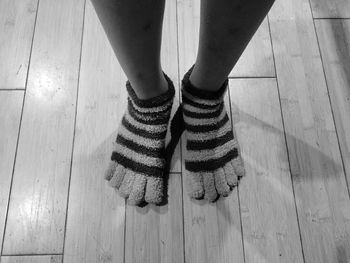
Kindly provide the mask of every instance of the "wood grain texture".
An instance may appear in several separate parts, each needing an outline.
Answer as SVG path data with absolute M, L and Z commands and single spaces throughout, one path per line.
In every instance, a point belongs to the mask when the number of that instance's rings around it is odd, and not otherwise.
M 241 180 L 239 187 L 240 206 L 245 253 L 245 262 L 269 262 L 303 262 L 302 252 L 292 185 L 284 134 L 276 79 L 237 79 L 230 81 L 230 91 L 232 116 L 237 138 L 239 142 L 247 176 Z
M 0 3 L 0 89 L 24 89 L 25 85 L 28 68 L 31 47 L 35 23 L 35 19 L 38 0 L 2 0 Z
M 323 62 L 323 66 L 325 71 L 332 108 L 340 147 L 347 178 L 348 188 L 350 181 L 350 20 L 318 20 L 315 25 L 316 25 Z
M 61 263 L 62 261 L 62 256 L 60 255 L 55 255 L 49 256 L 51 255 L 47 255 L 43 256 L 2 256 L 1 258 L 1 262 L 4 263 Z
M 6 216 L 8 205 L 10 188 L 17 143 L 18 133 L 20 125 L 20 119 L 23 101 L 23 91 L 0 91 L 0 129 L 1 133 L 0 140 L 0 189 L 0 248 L 2 247 L 2 243 L 4 231 Z
M 336 134 L 328 95 L 310 9 L 309 2 L 305 0 L 285 0 L 283 1 L 276 1 L 269 14 L 279 88 L 290 163 L 300 226 L 305 262 L 346 262 L 350 260 L 350 202 Z
M 112 152 L 112 143 L 116 137 L 116 129 L 126 106 L 126 95 L 125 84 L 126 78 L 115 56 L 96 14 L 91 2 L 87 1 L 85 11 L 83 42 L 79 82 L 79 95 L 77 113 L 71 178 L 64 255 L 64 262 L 80 263 L 109 262 L 123 262 L 124 252 L 125 201 L 108 185 L 103 176 Z
M 152 262 L 157 263 L 184 262 L 183 257 L 184 253 L 183 234 L 182 194 L 181 175 L 172 173 L 169 179 L 169 189 L 168 193 L 169 197 L 168 204 L 161 206 L 148 205 L 142 208 L 128 206 L 126 215 L 125 250 L 125 262 L 136 263 Z
M 163 70 L 169 77 L 172 81 L 174 85 L 175 89 L 175 97 L 173 103 L 170 120 L 172 119 L 179 105 L 179 88 L 180 84 L 178 72 L 178 59 L 177 40 L 177 36 L 176 32 L 177 28 L 176 11 L 176 1 L 166 1 L 165 3 L 164 18 L 162 30 L 161 57 L 161 63 Z M 180 143 L 178 143 L 175 149 L 171 160 L 170 167 L 170 172 L 181 172 L 181 156 Z M 168 127 L 168 131 L 166 137 L 167 146 L 171 139 L 170 128 L 170 121 Z
M 237 189 L 236 187 L 227 198 L 220 198 L 217 202 L 211 203 L 206 200 L 194 200 L 189 198 L 188 191 L 188 187 L 186 179 L 187 174 L 184 167 L 182 173 L 184 194 L 183 193 L 184 211 L 185 255 L 186 262 L 200 263 L 205 262 L 230 263 L 234 258 L 234 262 L 244 262 L 240 216 Z M 226 92 L 225 99 L 226 110 L 230 110 L 229 96 Z M 185 149 L 186 136 L 182 135 L 182 149 Z
M 310 0 L 310 1 L 312 8 L 314 18 L 350 18 L 350 1 L 346 0 L 334 0 L 330 1 L 326 0 Z
M 18 145 L 18 152 L 16 162 L 3 250 L 3 254 L 44 253 L 62 253 L 67 201 L 68 183 L 69 179 L 75 114 L 75 107 L 78 76 L 83 17 L 83 0 L 67 1 L 42 0 L 39 6 L 36 31 L 34 41 L 21 127 L 21 134 Z
M 183 263 L 183 256 L 184 252 L 183 241 L 183 225 L 182 202 L 182 193 L 181 174 L 172 173 L 169 177 L 168 188 L 167 204 L 162 206 L 148 205 L 142 208 L 137 207 L 127 206 L 126 211 L 125 253 L 125 263 Z M 179 104 L 178 101 L 179 88 L 178 73 L 178 63 L 176 25 L 176 1 L 166 1 L 163 26 L 161 60 L 164 72 L 172 79 L 176 90 L 176 96 L 173 107 L 172 117 Z M 181 172 L 180 143 L 178 143 L 172 160 L 171 171 Z M 167 136 L 167 142 L 169 142 L 170 136 L 169 130 Z
M 228 198 L 219 199 L 217 203 L 209 203 L 204 200 L 199 201 L 190 199 L 187 193 L 186 176 L 186 172 L 183 168 L 184 210 L 185 256 L 186 262 L 232 262 L 232 258 L 237 262 L 244 262 L 240 216 L 237 189 L 234 190 Z M 178 1 L 178 28 L 179 50 L 179 59 L 180 79 L 184 74 L 195 61 L 198 46 L 199 28 L 199 5 L 198 1 Z M 263 23 L 250 45 L 246 50 L 234 70 L 236 73 L 231 72 L 231 76 L 274 76 L 273 69 L 271 48 L 267 42 L 269 39 L 267 28 Z M 228 111 L 230 107 L 228 93 L 225 98 Z M 185 139 L 183 135 L 182 146 L 183 150 L 185 147 Z M 262 37 L 264 34 L 264 30 L 266 30 L 267 37 Z
M 235 66 L 229 75 L 231 77 L 274 77 L 275 73 L 270 39 L 267 20 L 265 19 L 248 45 Z M 192 64 L 195 62 L 198 46 L 200 22 L 200 1 L 190 0 L 177 0 L 178 10 L 178 28 L 179 50 L 184 53 L 180 54 L 180 59 L 187 59 L 187 54 L 191 53 L 195 55 L 191 62 Z M 182 63 L 180 60 L 180 66 Z
M 205 200 L 198 201 L 190 199 L 188 192 L 186 181 L 186 171 L 184 167 L 184 160 L 182 160 L 183 166 L 182 175 L 183 191 L 184 227 L 185 261 L 195 263 L 210 262 L 225 263 L 232 262 L 232 258 L 237 262 L 244 262 L 243 253 L 241 227 L 237 190 L 234 190 L 229 197 L 219 200 L 215 203 L 209 203 Z M 196 51 L 198 44 L 198 28 L 199 22 L 198 17 L 199 7 L 196 1 L 178 1 L 178 20 L 179 58 L 180 82 L 183 76 L 195 61 Z M 230 107 L 228 93 L 226 93 L 225 100 L 226 106 L 229 111 Z M 182 149 L 185 149 L 185 134 L 182 137 Z

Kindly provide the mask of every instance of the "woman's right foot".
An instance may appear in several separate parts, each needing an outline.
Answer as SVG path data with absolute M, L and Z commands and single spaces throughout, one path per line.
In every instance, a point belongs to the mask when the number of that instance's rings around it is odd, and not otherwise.
M 128 107 L 125 112 L 119 127 L 114 150 L 111 157 L 111 161 L 105 174 L 105 178 L 111 186 L 116 188 L 121 196 L 128 199 L 128 204 L 133 205 L 138 205 L 145 202 L 157 204 L 162 203 L 164 196 L 165 138 L 173 102 L 175 92 L 173 83 L 164 72 L 164 76 L 168 83 L 168 90 L 160 95 L 149 99 L 139 99 L 128 81 L 126 85 L 128 93 Z

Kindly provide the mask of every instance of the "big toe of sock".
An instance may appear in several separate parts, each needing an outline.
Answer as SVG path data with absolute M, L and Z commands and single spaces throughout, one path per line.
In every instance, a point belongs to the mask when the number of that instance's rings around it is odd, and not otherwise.
M 239 155 L 231 161 L 231 163 L 235 172 L 237 175 L 238 179 L 240 179 L 240 178 L 245 176 L 245 170 L 244 166 L 243 161 L 240 155 Z
M 204 198 L 209 201 L 212 202 L 213 202 L 218 199 L 218 194 L 215 185 L 215 180 L 214 173 L 212 172 L 203 172 L 202 174 L 203 178 L 204 190 Z
M 134 172 L 130 170 L 126 170 L 126 172 L 124 176 L 123 180 L 121 184 L 118 192 L 120 196 L 121 196 L 124 198 L 128 198 L 133 188 L 134 183 L 135 179 L 135 172 Z
M 164 189 L 164 180 L 163 178 L 155 177 L 147 177 L 147 182 L 145 192 L 145 201 L 149 203 L 155 204 L 159 204 L 163 201 Z
M 127 202 L 130 205 L 138 205 L 145 202 L 145 191 L 147 180 L 146 176 L 141 174 L 136 173 L 134 176 L 135 176 L 132 188 L 129 196 Z
M 219 168 L 214 172 L 215 186 L 216 189 L 218 194 L 222 196 L 226 197 L 231 193 L 231 189 L 228 183 L 225 171 L 223 168 Z
M 233 188 L 238 185 L 238 177 L 236 172 L 235 171 L 232 161 L 229 162 L 224 165 L 223 169 L 225 174 L 226 181 L 230 188 Z
M 196 173 L 188 172 L 185 177 L 187 181 L 187 190 L 190 197 L 196 199 L 202 199 L 204 195 L 204 191 L 203 176 L 201 173 Z

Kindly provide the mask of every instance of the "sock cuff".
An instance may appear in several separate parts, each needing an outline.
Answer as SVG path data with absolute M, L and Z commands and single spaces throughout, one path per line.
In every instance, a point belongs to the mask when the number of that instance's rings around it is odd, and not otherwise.
M 137 106 L 145 108 L 149 108 L 161 106 L 173 99 L 175 94 L 175 90 L 174 85 L 170 78 L 163 72 L 164 76 L 168 83 L 168 90 L 165 92 L 155 97 L 148 99 L 142 99 L 138 98 L 134 90 L 133 89 L 129 80 L 126 81 L 126 87 L 129 97 L 134 101 Z
M 228 86 L 228 78 L 226 78 L 224 82 L 221 86 L 217 91 L 209 91 L 200 89 L 196 87 L 190 82 L 189 78 L 192 71 L 195 65 L 194 63 L 191 68 L 186 72 L 182 80 L 182 89 L 183 89 L 187 92 L 193 96 L 201 99 L 212 100 L 223 99 L 223 98 Z

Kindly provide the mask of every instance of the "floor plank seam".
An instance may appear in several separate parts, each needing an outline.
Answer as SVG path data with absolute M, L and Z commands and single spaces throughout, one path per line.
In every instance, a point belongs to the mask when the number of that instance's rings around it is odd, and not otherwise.
M 350 17 L 313 17 L 313 20 L 349 20 L 350 18 Z
M 78 71 L 78 75 L 76 91 L 77 90 L 75 104 L 76 102 L 75 109 L 74 119 L 72 144 L 71 155 L 70 165 L 69 176 L 67 193 L 66 212 L 65 218 L 64 233 L 63 240 L 62 255 L 64 255 L 66 238 L 67 221 L 68 217 L 69 199 L 70 195 L 70 191 L 72 172 L 73 163 L 74 151 L 75 142 L 76 126 L 77 115 L 78 103 L 79 94 L 80 80 L 80 75 L 81 65 L 83 46 L 84 28 L 85 22 L 86 4 L 86 0 L 84 0 L 83 11 L 82 31 L 81 36 L 80 53 Z M 64 259 L 62 259 L 63 263 Z
M 0 91 L 25 91 L 25 88 L 13 88 L 9 89 L 1 88 Z
M 276 66 L 276 62 L 274 48 L 272 37 L 270 22 L 269 16 L 267 14 L 268 27 L 270 38 L 272 51 L 273 61 L 275 71 L 276 75 L 276 84 L 278 96 L 278 99 L 280 110 L 281 121 L 282 123 L 284 140 L 287 157 L 288 164 L 291 183 L 293 195 L 294 205 L 296 216 L 297 221 L 299 238 L 300 242 L 301 249 L 303 261 L 305 263 L 305 258 L 303 242 L 301 233 L 301 229 L 300 225 L 299 218 L 298 210 L 295 197 L 294 182 L 291 167 L 290 157 L 288 144 L 287 143 L 287 137 L 285 128 L 285 124 L 283 114 L 281 101 L 279 85 L 277 68 Z
M 30 253 L 26 254 L 5 254 L 1 256 L 6 257 L 21 257 L 34 256 L 32 257 L 39 256 L 63 256 L 63 253 L 45 253 L 33 254 Z
M 350 198 L 350 188 L 349 183 L 347 179 L 347 172 L 346 170 L 343 156 L 338 133 L 337 125 L 335 121 L 334 113 L 333 109 L 332 102 L 329 90 L 329 85 L 327 80 L 327 76 L 325 70 L 324 63 L 321 50 L 319 37 L 317 31 L 315 23 L 315 19 L 312 20 L 313 24 L 313 27 L 315 34 L 318 50 L 319 55 L 320 57 L 325 84 L 326 86 L 328 99 L 330 106 L 332 117 L 334 127 L 337 141 L 338 147 L 339 152 L 342 165 L 342 168 L 344 175 L 347 189 L 349 198 Z M 308 0 L 312 15 L 313 18 L 313 13 L 310 0 Z
M 182 137 L 181 135 L 179 142 L 179 147 L 180 163 L 181 185 L 181 193 L 182 221 L 182 236 L 183 242 L 182 246 L 183 254 L 183 263 L 187 262 L 186 261 L 186 252 L 185 225 L 184 204 L 184 181 L 183 176 L 184 178 L 183 169 L 183 164 L 182 159 L 183 161 L 182 144 Z M 181 105 L 181 91 L 180 93 L 181 87 L 180 65 L 179 40 L 179 33 L 178 12 L 178 0 L 175 1 L 176 5 L 176 35 L 177 57 L 177 72 L 178 84 L 179 108 Z
M 244 238 L 243 225 L 242 220 L 241 207 L 240 203 L 239 188 L 239 184 L 237 187 L 237 195 L 238 207 L 240 223 L 241 240 L 242 244 L 243 262 L 246 263 L 245 249 L 244 242 Z M 231 97 L 230 92 L 228 92 L 229 104 L 229 110 L 231 118 L 231 128 L 233 131 L 232 109 L 231 105 L 232 105 L 231 101 Z
M 227 78 L 232 79 L 274 79 L 277 77 L 275 76 L 230 76 Z
M 36 12 L 34 22 L 32 39 L 31 40 L 31 45 L 29 55 L 27 72 L 26 77 L 25 88 L 24 88 L 22 104 L 21 113 L 18 130 L 17 139 L 14 158 L 13 162 L 11 179 L 9 188 L 9 192 L 7 205 L 5 218 L 4 227 L 1 246 L 0 255 L 0 257 L 3 256 L 3 251 L 5 238 L 7 221 L 8 217 L 8 213 L 10 204 L 11 193 L 13 182 L 15 168 L 17 155 L 18 147 L 19 142 L 23 116 L 24 110 L 25 101 L 26 93 L 26 89 L 28 82 L 29 73 L 31 60 L 32 53 L 34 40 L 37 21 L 37 19 L 39 11 L 39 6 L 40 0 L 37 0 Z

